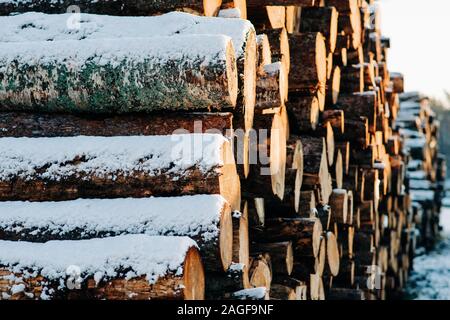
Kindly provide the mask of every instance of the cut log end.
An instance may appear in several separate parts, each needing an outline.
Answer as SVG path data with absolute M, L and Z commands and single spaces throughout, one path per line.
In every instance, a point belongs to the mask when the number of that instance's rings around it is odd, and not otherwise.
M 257 50 L 256 39 L 256 35 L 254 31 L 248 33 L 246 43 L 246 50 L 244 60 L 244 77 L 243 79 L 244 83 L 243 87 L 244 109 L 244 115 L 245 129 L 250 130 L 253 125 L 253 118 L 256 101 L 256 74 L 257 68 L 256 64 Z
M 217 15 L 220 9 L 222 2 L 222 0 L 203 0 L 203 7 L 204 15 L 212 17 Z
M 205 276 L 202 263 L 200 254 L 196 248 L 190 248 L 187 253 L 185 258 L 184 267 L 183 283 L 184 285 L 184 300 L 203 300 L 205 291 Z
M 326 236 L 327 238 L 326 244 L 327 260 L 327 264 L 330 272 L 332 276 L 337 276 L 339 272 L 340 258 L 337 239 L 333 232 L 327 232 Z

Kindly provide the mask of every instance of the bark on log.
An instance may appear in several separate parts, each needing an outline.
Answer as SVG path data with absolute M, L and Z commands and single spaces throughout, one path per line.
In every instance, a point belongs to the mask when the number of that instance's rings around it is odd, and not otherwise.
M 402 74 L 400 73 L 391 72 L 390 75 L 390 79 L 393 83 L 393 92 L 396 93 L 403 93 L 404 91 L 404 79 Z
M 297 294 L 295 289 L 285 286 L 277 284 L 272 284 L 271 287 L 270 296 L 271 300 L 297 300 Z
M 347 190 L 341 189 L 334 189 L 330 197 L 329 202 L 332 211 L 332 215 L 334 222 L 340 223 L 342 224 L 346 224 L 348 220 L 348 197 Z
M 326 51 L 324 37 L 319 33 L 310 32 L 310 33 L 291 35 L 289 37 L 291 69 L 289 73 L 289 90 L 296 92 L 306 92 L 314 95 L 319 90 L 324 92 L 327 77 L 326 60 Z
M 352 119 L 358 118 L 362 116 L 367 118 L 369 123 L 369 132 L 375 133 L 375 127 L 377 116 L 377 110 L 378 102 L 376 94 L 374 91 L 369 91 L 361 94 L 341 95 L 340 96 L 337 103 L 337 108 L 341 109 L 345 112 L 346 116 Z
M 313 96 L 292 96 L 287 104 L 287 109 L 291 123 L 291 128 L 294 133 L 301 133 L 310 132 L 316 130 L 317 125 L 319 121 L 319 102 L 317 98 Z
M 118 0 L 113 2 L 105 0 L 96 1 L 92 0 L 63 0 L 55 1 L 43 0 L 20 2 L 11 0 L 7 1 L 3 1 L 0 6 L 0 15 L 8 15 L 14 12 L 42 12 L 54 14 L 61 13 L 66 13 L 69 8 L 74 5 L 78 6 L 83 13 L 91 13 L 113 15 L 144 16 L 177 10 L 189 9 L 207 16 L 216 16 L 219 10 L 222 2 L 221 0 L 175 0 L 153 1 L 145 1 L 141 0 L 133 1 Z
M 233 210 L 240 210 L 240 185 L 229 141 L 218 135 L 179 135 L 173 136 L 119 137 L 87 137 L 83 136 L 59 138 L 0 138 L 1 148 L 4 152 L 0 165 L 0 178 L 0 199 L 5 200 L 28 200 L 32 201 L 65 200 L 80 198 L 147 197 L 151 195 L 167 196 L 201 194 L 221 194 L 230 204 Z M 193 142 L 202 149 L 200 154 L 194 155 L 192 148 Z M 168 150 L 178 150 L 178 154 L 168 154 Z M 217 158 L 210 158 L 211 151 Z
M 315 196 L 313 191 L 301 191 L 300 196 L 300 201 L 299 212 L 298 212 L 301 217 L 306 217 L 308 218 L 315 217 L 316 205 L 316 201 Z
M 341 69 L 341 77 L 340 94 L 345 93 L 349 94 L 354 93 L 362 93 L 364 90 L 364 70 L 361 66 L 355 65 L 350 65 Z
M 301 139 L 303 147 L 304 163 L 303 185 L 305 190 L 309 190 L 313 189 L 317 186 L 320 186 L 321 201 L 327 203 L 332 190 L 331 191 L 332 186 L 331 175 L 329 174 L 327 161 L 326 144 L 324 138 L 316 138 L 302 135 Z
M 283 200 L 272 197 L 266 198 L 266 206 L 269 217 L 294 217 L 299 215 L 299 208 L 301 201 L 300 196 L 300 192 L 302 184 L 303 174 L 303 150 L 300 138 L 293 136 L 287 143 L 286 171 L 285 184 L 285 191 Z
M 214 110 L 232 109 L 236 104 L 238 90 L 236 60 L 231 40 L 218 35 L 184 35 L 180 36 L 147 38 L 144 42 L 140 39 L 111 39 L 105 42 L 93 40 L 73 41 L 68 39 L 62 46 L 60 41 L 46 42 L 34 42 L 32 47 L 18 46 L 14 43 L 1 43 L 0 48 L 0 63 L 5 67 L 0 74 L 1 82 L 0 98 L 2 111 L 38 111 L 84 113 L 119 113 L 161 111 Z M 31 64 L 27 57 L 37 51 L 42 53 L 42 57 Z M 193 51 L 192 43 L 205 43 Z M 197 90 L 199 81 L 205 90 Z M 109 53 L 99 55 L 99 49 Z M 198 74 L 193 75 L 193 70 L 200 70 Z M 69 80 L 61 84 L 63 78 Z M 101 56 L 103 63 L 98 63 Z M 178 54 L 174 57 L 175 50 Z
M 369 128 L 368 119 L 364 117 L 360 117 L 356 119 L 352 119 L 347 117 L 346 116 L 344 126 L 345 124 L 345 130 L 343 134 L 337 134 L 335 138 L 339 141 L 349 141 L 353 145 L 359 146 L 364 149 L 369 145 L 370 141 Z
M 166 135 L 188 133 L 217 133 L 229 137 L 233 137 L 232 113 L 170 113 L 146 115 L 131 114 L 118 116 L 109 116 L 101 115 L 95 116 L 87 115 L 54 114 L 15 112 L 0 113 L 0 137 L 65 137 L 82 135 L 87 136 L 120 136 L 151 135 Z
M 181 299 L 192 300 L 204 299 L 205 279 L 200 255 L 195 247 L 195 243 L 188 238 L 168 237 L 152 237 L 144 235 L 132 235 L 101 239 L 95 239 L 82 241 L 52 242 L 40 244 L 33 244 L 25 242 L 0 242 L 1 247 L 0 264 L 0 275 L 4 279 L 0 283 L 0 289 L 3 299 L 80 299 L 115 300 Z M 151 259 L 152 263 L 157 263 L 167 269 L 158 271 L 162 275 L 156 278 L 155 284 L 150 283 L 142 267 L 134 263 L 143 259 Z M 76 268 L 68 275 L 64 261 L 73 261 L 77 259 L 79 264 L 90 263 L 90 271 L 82 270 L 82 280 L 79 290 L 70 290 L 69 284 L 77 285 Z M 12 264 L 17 264 L 21 254 L 26 254 L 26 259 L 34 257 L 33 264 L 28 266 L 23 264 L 21 268 L 14 268 Z M 55 269 L 53 273 L 44 270 L 49 267 L 46 258 L 49 254 L 53 255 L 52 262 Z M 139 260 L 129 259 L 127 248 L 133 244 L 134 256 L 141 256 Z M 152 254 L 158 251 L 157 245 L 162 245 L 168 249 L 165 255 Z M 136 272 L 136 276 L 130 279 L 126 277 L 121 267 L 132 272 Z M 89 254 L 95 249 L 97 256 L 93 265 Z M 167 260 L 172 258 L 171 269 L 167 267 Z M 110 261 L 122 261 L 122 265 L 116 265 Z M 24 290 L 17 292 L 17 286 L 22 286 Z M 30 275 L 29 270 L 34 270 L 36 275 Z M 106 267 L 114 272 L 105 273 Z M 20 285 L 13 279 L 21 279 Z M 176 256 L 182 253 L 182 259 Z M 154 277 L 153 273 L 147 276 Z M 65 250 L 60 250 L 63 245 Z
M 271 29 L 281 28 L 285 27 L 286 16 L 285 7 L 283 6 L 259 6 L 247 11 L 247 17 L 253 24 L 257 30 L 261 30 L 263 31 Z
M 261 198 L 270 197 L 274 195 L 283 200 L 284 196 L 286 163 L 286 129 L 279 112 L 274 114 L 258 114 L 255 120 L 255 136 L 251 139 L 250 152 L 250 163 L 252 163 L 248 179 L 244 181 L 243 192 L 247 197 L 254 198 Z M 260 134 L 256 143 L 256 133 Z
M 224 273 L 206 273 L 205 286 L 205 295 L 207 300 L 216 299 L 223 299 L 231 292 L 247 289 L 251 287 L 248 276 L 248 266 L 243 265 L 239 264 L 232 264 L 228 270 Z
M 286 74 L 290 74 L 290 52 L 289 41 L 287 32 L 285 28 L 278 28 L 276 29 L 265 30 L 265 34 L 267 34 L 269 40 L 272 57 L 272 62 L 281 62 L 285 67 Z
M 257 255 L 265 253 L 269 254 L 271 258 L 271 266 L 272 274 L 290 275 L 292 272 L 294 260 L 292 242 L 288 241 L 289 242 L 269 243 L 260 243 L 252 245 L 252 255 Z
M 347 258 L 345 258 L 340 260 L 340 267 L 339 274 L 335 277 L 333 279 L 333 285 L 340 287 L 352 287 L 354 283 L 355 271 L 355 265 L 354 261 Z
M 337 10 L 333 7 L 305 7 L 301 9 L 300 31 L 301 33 L 310 32 L 320 32 L 326 39 L 326 43 L 328 51 L 332 53 L 335 51 L 336 46 L 336 42 L 338 30 L 338 18 L 339 14 Z
M 273 109 L 281 107 L 287 99 L 288 90 L 287 75 L 286 75 L 283 67 L 280 62 L 277 62 L 264 66 L 263 72 L 259 73 L 257 78 L 256 93 L 256 98 L 255 113 L 261 113 L 268 109 Z

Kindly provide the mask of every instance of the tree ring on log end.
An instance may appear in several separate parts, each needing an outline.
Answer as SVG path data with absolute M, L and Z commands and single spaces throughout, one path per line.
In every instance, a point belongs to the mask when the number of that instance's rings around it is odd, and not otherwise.
M 184 300 L 203 300 L 205 292 L 205 278 L 203 266 L 200 255 L 197 249 L 193 247 L 191 247 L 186 254 L 184 265 L 183 283 L 184 287 Z

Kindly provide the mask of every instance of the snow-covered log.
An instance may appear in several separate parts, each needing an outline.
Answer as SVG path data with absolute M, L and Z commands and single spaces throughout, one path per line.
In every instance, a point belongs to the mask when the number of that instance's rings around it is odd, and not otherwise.
M 236 104 L 238 89 L 235 54 L 230 37 L 215 35 L 178 35 L 167 37 L 108 39 L 101 41 L 91 39 L 80 41 L 76 40 L 5 43 L 0 43 L 0 96 L 1 110 L 17 111 L 22 110 L 35 111 L 91 113 L 117 113 L 161 111 L 214 110 L 232 109 Z
M 136 234 L 182 236 L 189 236 L 198 243 L 206 271 L 223 271 L 229 268 L 232 258 L 232 227 L 231 208 L 223 197 L 216 195 L 197 195 L 192 196 L 130 199 L 81 199 L 69 201 L 49 202 L 0 202 L 0 239 L 18 241 L 45 242 L 51 240 L 78 240 L 128 234 Z
M 77 6 L 79 11 L 73 8 L 74 12 L 79 12 L 115 15 L 143 16 L 176 10 L 191 10 L 207 16 L 213 16 L 217 14 L 221 6 L 222 0 L 149 0 L 151 1 L 141 0 L 130 1 L 124 0 L 116 0 L 114 1 L 104 0 L 14 0 L 5 0 L 0 3 L 0 15 L 8 15 L 12 13 L 33 11 L 51 13 L 65 13 L 72 8 L 71 6 Z
M 0 241 L 0 291 L 2 299 L 101 299 L 114 300 L 137 299 L 141 300 L 154 299 L 204 299 L 204 274 L 201 259 L 194 241 L 187 237 L 172 237 L 137 235 L 126 235 L 111 238 L 71 241 L 52 241 L 45 243 L 33 243 L 21 241 Z
M 152 195 L 167 196 L 202 194 L 220 194 L 229 202 L 233 210 L 240 210 L 240 185 L 229 141 L 219 134 L 186 134 L 165 136 L 95 137 L 84 136 L 57 138 L 0 138 L 0 199 L 5 200 L 35 200 L 40 201 L 63 200 L 82 198 L 147 197 Z
M 0 24 L 4 24 L 5 28 L 0 31 L 0 40 L 8 42 L 31 41 L 98 39 L 134 37 L 144 38 L 159 36 L 186 35 L 223 35 L 231 37 L 236 55 L 239 90 L 238 107 L 242 109 L 246 129 L 250 129 L 253 121 L 253 111 L 255 103 L 256 73 L 256 35 L 252 24 L 248 20 L 220 18 L 201 17 L 179 12 L 173 12 L 164 15 L 152 17 L 124 17 L 83 14 L 75 22 L 76 28 L 67 23 L 71 19 L 69 14 L 53 15 L 38 13 L 27 13 L 20 15 L 8 17 L 0 17 Z M 214 48 L 215 44 L 209 44 L 199 39 L 189 42 L 189 48 Z M 197 88 L 200 83 L 204 87 L 204 81 L 213 81 L 214 77 L 196 82 Z M 206 67 L 202 65 L 195 69 L 202 70 Z M 178 101 L 183 105 L 188 101 Z M 216 104 L 213 100 L 212 105 Z

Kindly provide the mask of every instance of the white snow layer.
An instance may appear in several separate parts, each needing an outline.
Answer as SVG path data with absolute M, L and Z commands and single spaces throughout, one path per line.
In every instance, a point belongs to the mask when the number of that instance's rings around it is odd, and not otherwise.
M 22 202 L 18 201 L 0 202 L 0 228 L 6 231 L 20 232 L 25 229 L 32 230 L 32 234 L 39 234 L 44 231 L 54 235 L 62 235 L 69 234 L 74 231 L 80 232 L 81 237 L 95 236 L 99 233 L 116 235 L 125 234 L 137 234 L 183 236 L 196 236 L 201 235 L 202 240 L 207 241 L 218 236 L 219 232 L 218 226 L 223 208 L 228 205 L 225 199 L 219 195 L 196 195 L 192 196 L 131 199 L 80 199 L 71 201 L 51 202 Z
M 212 62 L 225 63 L 227 46 L 231 44 L 231 38 L 221 35 L 178 35 L 169 37 L 136 38 L 116 39 L 104 39 L 100 42 L 96 39 L 53 41 L 27 41 L 18 43 L 10 42 L 0 42 L 0 72 L 5 72 L 7 68 L 12 62 L 27 65 L 45 65 L 55 63 L 65 63 L 69 61 L 72 68 L 76 69 L 88 63 L 93 63 L 101 66 L 109 64 L 115 67 L 126 60 L 135 63 L 142 63 L 146 61 L 163 64 L 169 61 L 186 60 L 195 61 L 200 59 L 205 66 Z M 5 23 L 0 21 L 0 25 Z
M 266 287 L 257 287 L 255 288 L 245 289 L 235 292 L 233 295 L 235 298 L 243 300 L 258 300 L 263 299 L 266 295 L 267 291 Z
M 70 13 L 64 14 L 48 14 L 32 12 L 18 15 L 0 17 L 0 24 L 2 28 L 0 32 L 0 42 L 46 41 L 61 40 L 102 39 L 122 37 L 146 37 L 198 34 L 206 34 L 225 35 L 231 37 L 238 56 L 242 55 L 244 45 L 249 31 L 254 30 L 253 26 L 248 20 L 211 17 L 202 17 L 180 12 L 173 12 L 158 16 L 146 17 L 125 17 L 89 14 L 74 15 Z M 192 41 L 191 47 L 209 47 L 203 42 Z
M 96 280 L 105 279 L 121 276 L 116 272 L 131 269 L 134 277 L 145 276 L 150 283 L 155 283 L 159 277 L 172 273 L 181 275 L 183 271 L 183 263 L 188 249 L 196 246 L 195 242 L 187 237 L 171 237 L 140 235 L 125 235 L 110 238 L 70 241 L 51 241 L 44 243 L 39 243 L 8 241 L 0 241 L 0 265 L 15 273 L 24 273 L 25 269 L 30 277 L 40 275 L 49 280 L 56 280 L 65 279 L 68 271 L 74 268 L 78 269 L 82 278 L 95 275 Z
M 224 164 L 221 156 L 222 145 L 228 142 L 221 134 L 176 134 L 168 136 L 139 136 L 95 137 L 89 136 L 42 138 L 0 138 L 0 179 L 5 180 L 15 177 L 26 179 L 33 176 L 45 179 L 58 180 L 65 177 L 81 174 L 92 174 L 102 177 L 114 178 L 118 173 L 125 176 L 137 171 L 150 175 L 157 175 L 161 172 L 167 172 L 174 175 L 182 175 L 185 170 L 195 167 L 205 173 L 211 172 Z

